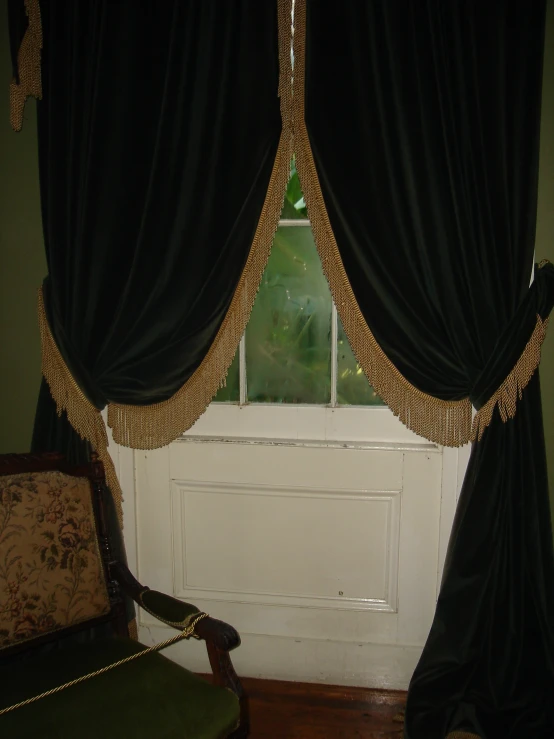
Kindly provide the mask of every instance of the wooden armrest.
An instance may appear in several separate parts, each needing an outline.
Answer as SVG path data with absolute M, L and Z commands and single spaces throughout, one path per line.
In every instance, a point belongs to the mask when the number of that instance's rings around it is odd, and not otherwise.
M 140 584 L 125 565 L 120 562 L 112 562 L 110 566 L 111 575 L 120 585 L 124 593 L 133 599 L 139 606 L 164 623 L 178 629 L 186 628 L 200 611 L 195 606 L 163 593 L 158 592 Z M 208 617 L 199 621 L 195 626 L 194 635 L 215 646 L 219 650 L 227 652 L 237 648 L 240 644 L 240 636 L 233 627 L 219 620 Z
M 249 727 L 248 701 L 240 681 L 234 669 L 229 652 L 240 645 L 240 636 L 232 626 L 207 616 L 195 625 L 194 635 L 206 642 L 207 651 L 214 678 L 215 684 L 229 689 L 237 695 L 241 709 L 240 736 L 248 737 Z M 122 590 L 139 605 L 169 625 L 183 629 L 183 620 L 194 618 L 200 611 L 194 606 L 167 595 L 153 591 L 139 583 L 126 566 L 120 562 L 111 562 L 110 567 L 111 576 L 119 583 Z M 152 607 L 163 610 L 165 615 L 172 616 L 168 619 L 157 614 Z M 145 599 L 149 607 L 145 607 Z

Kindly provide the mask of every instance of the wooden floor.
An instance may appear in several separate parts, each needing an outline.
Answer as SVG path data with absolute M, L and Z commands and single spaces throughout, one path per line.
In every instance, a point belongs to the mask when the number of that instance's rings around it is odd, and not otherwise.
M 373 691 L 361 688 L 353 688 L 251 679 L 243 678 L 242 682 L 249 697 L 252 739 L 400 739 L 403 735 L 403 724 L 399 715 L 405 704 L 406 693 Z

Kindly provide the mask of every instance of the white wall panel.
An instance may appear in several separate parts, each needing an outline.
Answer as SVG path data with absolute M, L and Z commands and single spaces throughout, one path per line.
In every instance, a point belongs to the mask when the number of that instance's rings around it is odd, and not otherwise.
M 187 599 L 197 597 L 263 604 L 395 611 L 398 574 L 398 548 L 400 521 L 400 492 L 373 492 L 235 484 L 221 484 L 173 481 L 173 521 L 172 536 L 174 543 L 175 595 Z M 213 556 L 216 551 L 226 552 L 224 557 Z
M 244 642 L 233 658 L 242 675 L 402 688 L 406 687 L 430 627 L 435 605 L 440 548 L 447 527 L 443 519 L 441 539 L 441 484 L 444 476 L 442 450 L 427 444 L 332 443 L 288 440 L 211 440 L 190 438 L 152 452 L 135 451 L 136 479 L 136 505 L 132 508 L 136 521 L 139 578 L 144 584 L 171 593 L 236 626 Z M 148 642 L 167 632 L 148 614 L 140 613 L 141 637 Z M 191 668 L 202 669 L 205 659 L 199 645 L 188 645 L 177 653 L 192 655 Z

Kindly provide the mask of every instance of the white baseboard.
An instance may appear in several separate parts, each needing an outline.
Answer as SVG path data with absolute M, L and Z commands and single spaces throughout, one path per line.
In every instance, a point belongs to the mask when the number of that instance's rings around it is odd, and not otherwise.
M 422 651 L 421 647 L 391 645 L 294 638 L 290 637 L 243 634 L 241 646 L 231 654 L 238 676 L 289 681 L 368 687 L 376 689 L 406 690 Z M 211 672 L 204 643 L 192 640 L 185 643 L 179 643 L 164 651 L 165 655 L 194 672 L 204 673 Z M 167 638 L 175 631 L 163 626 L 139 626 L 140 641 L 149 646 Z

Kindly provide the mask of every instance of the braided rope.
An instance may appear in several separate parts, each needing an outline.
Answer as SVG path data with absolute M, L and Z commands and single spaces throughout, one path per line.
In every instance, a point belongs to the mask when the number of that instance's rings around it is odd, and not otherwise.
M 163 649 L 193 635 L 197 623 L 209 615 L 205 613 L 200 613 L 182 632 L 158 644 L 113 663 L 61 685 L 37 695 L 2 709 L 0 709 L 0 716 L 19 708 L 26 706 L 42 699 L 58 693 L 68 688 L 105 673 L 117 667 L 130 662 L 150 653 Z

